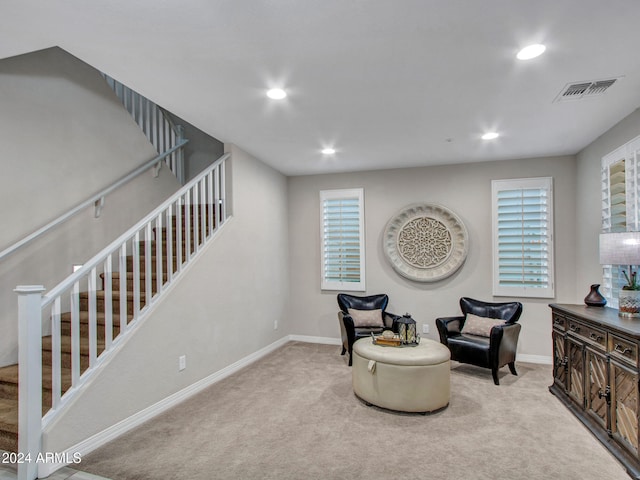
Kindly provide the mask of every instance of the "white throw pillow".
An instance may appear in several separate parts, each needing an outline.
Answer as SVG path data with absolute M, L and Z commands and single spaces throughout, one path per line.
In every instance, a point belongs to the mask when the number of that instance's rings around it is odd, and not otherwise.
M 469 334 L 478 336 L 489 337 L 492 328 L 497 325 L 502 325 L 507 322 L 503 319 L 499 319 L 486 317 L 482 317 L 472 314 L 467 314 L 461 333 Z
M 384 327 L 384 324 L 382 316 L 382 309 L 366 310 L 360 310 L 349 308 L 348 311 L 349 315 L 352 317 L 355 327 Z

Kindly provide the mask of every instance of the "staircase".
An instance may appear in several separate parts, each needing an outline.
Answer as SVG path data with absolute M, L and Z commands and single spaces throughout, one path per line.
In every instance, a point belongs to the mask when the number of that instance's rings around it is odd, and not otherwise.
M 166 285 L 170 275 L 175 275 L 179 267 L 204 243 L 203 232 L 209 231 L 211 222 L 215 222 L 215 211 L 209 212 L 212 205 L 197 208 L 182 206 L 181 215 L 171 217 L 172 232 L 169 236 L 166 227 L 161 228 L 161 236 L 154 227 L 152 241 L 139 241 L 138 269 L 133 268 L 136 262 L 134 254 L 126 256 L 126 272 L 111 271 L 111 289 L 107 288 L 107 274 L 100 272 L 101 288 L 95 292 L 96 340 L 97 357 L 104 351 L 109 336 L 109 342 L 117 340 L 121 332 L 130 327 L 134 319 L 136 295 L 139 295 L 139 308 L 143 309 L 147 303 L 147 282 L 149 278 L 151 296 L 155 294 Z M 18 452 L 18 364 L 0 367 L 0 450 Z M 61 376 L 61 396 L 72 386 L 72 313 L 68 311 L 60 314 Z M 86 371 L 90 364 L 90 291 L 78 292 L 79 304 L 80 376 Z M 54 355 L 52 335 L 42 337 L 42 412 L 43 416 L 53 407 L 52 367 Z M 109 292 L 111 296 L 111 321 L 107 321 L 106 304 Z M 158 282 L 158 250 L 161 254 L 162 281 Z M 149 251 L 151 276 L 147 277 L 146 257 Z M 198 209 L 204 216 L 204 223 L 197 222 Z M 121 316 L 126 308 L 126 321 L 121 321 Z M 169 255 L 171 255 L 171 269 L 167 268 Z M 167 238 L 171 238 L 171 248 L 168 248 Z M 136 275 L 138 279 L 138 288 L 134 288 Z M 161 247 L 157 244 L 160 235 Z M 177 242 L 180 237 L 180 249 Z
M 18 295 L 19 352 L 21 369 L 19 382 L 17 364 L 0 368 L 0 449 L 29 455 L 34 459 L 39 454 L 43 430 L 54 424 L 59 415 L 71 407 L 73 399 L 83 392 L 84 388 L 152 312 L 153 308 L 210 241 L 217 236 L 228 219 L 226 189 L 226 163 L 231 154 L 225 154 L 182 187 L 173 195 L 92 258 L 66 279 L 43 295 L 41 286 L 22 286 L 15 288 Z M 27 480 L 36 479 L 39 468 L 43 477 L 54 471 L 33 463 L 20 463 L 18 467 L 18 477 Z M 37 401 L 42 392 L 42 402 Z M 43 348 L 32 348 L 41 344 Z

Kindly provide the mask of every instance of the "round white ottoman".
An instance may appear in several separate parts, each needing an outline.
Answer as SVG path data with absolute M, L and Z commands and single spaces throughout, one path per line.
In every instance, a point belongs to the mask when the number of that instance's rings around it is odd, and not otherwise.
M 354 393 L 365 402 L 384 408 L 398 411 L 427 413 L 446 407 L 450 399 L 450 350 L 443 345 L 430 339 L 421 339 L 420 344 L 414 347 L 392 347 L 375 345 L 371 338 L 362 338 L 353 344 L 352 380 Z

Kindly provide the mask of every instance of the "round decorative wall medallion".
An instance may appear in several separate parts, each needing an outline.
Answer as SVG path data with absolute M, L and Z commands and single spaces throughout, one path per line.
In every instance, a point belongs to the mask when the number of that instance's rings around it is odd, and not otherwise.
M 397 213 L 388 223 L 383 234 L 383 249 L 393 268 L 401 275 L 412 280 L 422 282 L 434 282 L 448 277 L 461 267 L 465 260 L 468 252 L 468 235 L 464 225 L 457 215 L 443 206 L 432 204 L 412 204 Z

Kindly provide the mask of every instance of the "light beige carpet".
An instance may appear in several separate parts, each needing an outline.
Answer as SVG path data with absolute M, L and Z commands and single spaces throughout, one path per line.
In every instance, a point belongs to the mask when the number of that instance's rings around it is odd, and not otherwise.
M 629 480 L 625 470 L 546 388 L 552 381 L 551 366 L 517 363 L 519 376 L 512 376 L 505 367 L 501 373 L 501 386 L 494 386 L 490 371 L 455 363 L 452 367 L 452 394 L 449 408 L 431 415 L 399 414 L 367 406 L 354 396 L 351 386 L 351 370 L 339 353 L 339 347 L 291 342 L 253 365 L 218 383 L 167 412 L 84 457 L 78 469 L 117 480 L 206 479 L 277 480 L 298 479 L 496 479 Z

